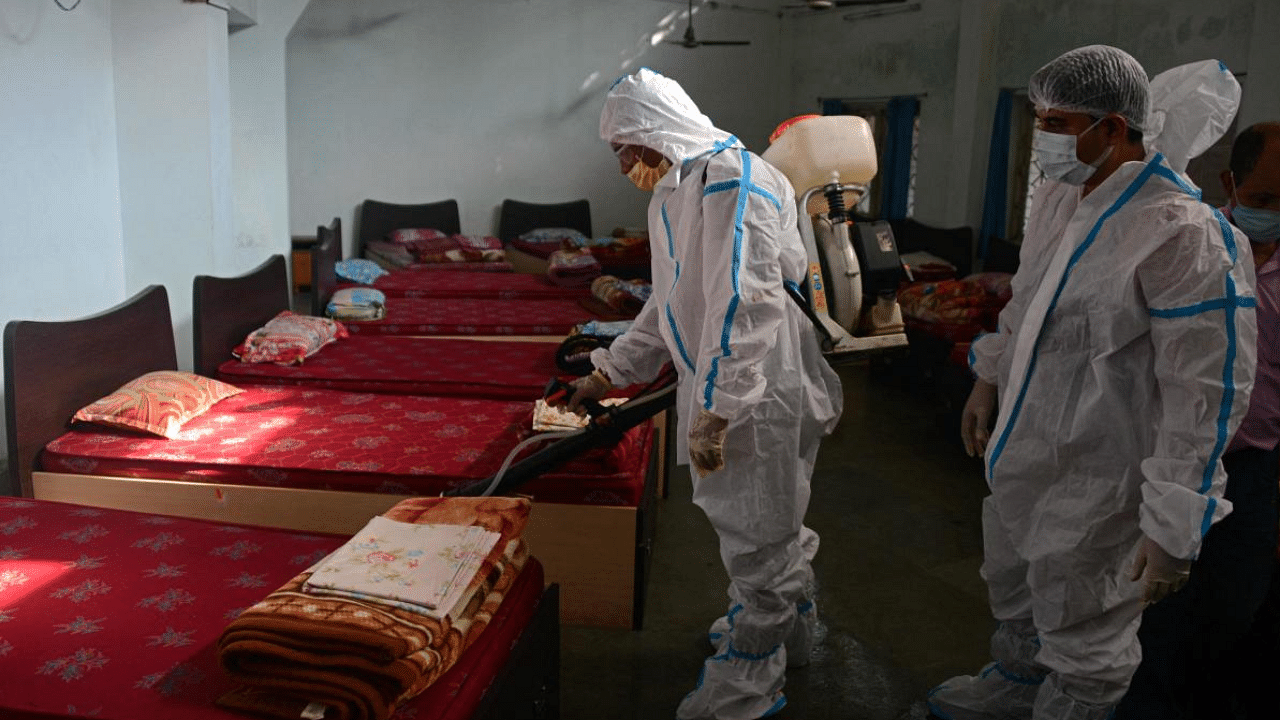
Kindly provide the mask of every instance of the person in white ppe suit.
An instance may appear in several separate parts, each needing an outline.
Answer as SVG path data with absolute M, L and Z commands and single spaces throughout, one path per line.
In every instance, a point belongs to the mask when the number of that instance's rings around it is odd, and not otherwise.
M 1179 587 L 1207 529 L 1231 510 L 1222 498 L 1225 476 L 1220 457 L 1246 411 L 1255 369 L 1256 335 L 1252 263 L 1246 242 L 1159 151 L 1144 149 L 1150 89 L 1145 71 L 1136 60 L 1118 48 L 1094 45 L 1067 52 L 1031 75 L 1028 91 L 1038 119 L 1032 147 L 1047 179 L 1033 198 L 1010 302 L 1000 315 L 997 332 L 976 339 L 969 359 L 977 380 L 962 415 L 962 436 L 969 453 L 983 452 L 990 495 L 983 504 L 984 577 L 997 627 L 991 641 L 992 662 L 977 675 L 952 678 L 930 692 L 927 702 L 932 715 L 953 720 L 988 718 L 1103 720 L 1112 714 L 1141 658 L 1137 632 L 1143 608 Z M 1164 140 L 1187 157 L 1172 133 Z
M 783 286 L 802 281 L 807 265 L 790 181 L 728 133 L 716 128 L 675 81 L 646 68 L 618 80 L 608 93 L 600 120 L 600 134 L 618 154 L 622 171 L 641 189 L 654 191 L 648 210 L 654 291 L 629 331 L 590 355 L 596 371 L 578 381 L 570 406 L 602 396 L 611 388 L 651 380 L 668 361 L 677 371 L 678 458 L 688 457 L 693 467 L 693 502 L 704 511 L 718 535 L 722 561 L 730 579 L 728 612 L 711 626 L 714 653 L 705 662 L 695 688 L 676 708 L 679 719 L 712 718 L 740 720 L 770 716 L 786 704 L 782 691 L 786 665 L 807 663 L 817 616 L 811 562 L 819 537 L 803 523 L 810 495 L 810 479 L 820 439 L 832 430 L 842 409 L 841 385 L 821 354 L 813 326 Z

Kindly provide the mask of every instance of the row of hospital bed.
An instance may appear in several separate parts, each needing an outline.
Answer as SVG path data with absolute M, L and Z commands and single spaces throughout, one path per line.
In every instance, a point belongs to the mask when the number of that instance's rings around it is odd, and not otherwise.
M 77 411 L 147 373 L 178 369 L 166 288 L 152 285 L 118 306 L 90 317 L 60 322 L 13 321 L 5 329 L 4 358 L 10 495 L 0 498 L 0 645 L 6 688 L 0 707 L 6 717 L 237 718 L 213 703 L 230 688 L 212 645 L 235 615 L 339 545 L 372 517 L 423 497 L 437 497 L 495 474 L 516 444 L 529 438 L 532 408 L 556 370 L 554 350 L 569 329 L 593 316 L 567 292 L 530 300 L 518 288 L 538 276 L 508 273 L 516 288 L 462 282 L 455 272 L 426 272 L 409 285 L 428 289 L 418 298 L 388 296 L 388 329 L 356 331 L 295 365 L 246 364 L 232 358 L 232 349 L 292 303 L 284 258 L 276 255 L 241 277 L 198 276 L 193 283 L 194 370 L 240 390 L 187 421 L 173 438 L 150 437 L 125 429 L 68 421 Z M 533 501 L 524 535 L 532 554 L 482 634 L 431 687 L 400 710 L 414 718 L 555 717 L 560 622 L 640 628 L 656 501 L 665 467 L 665 418 L 656 418 L 527 482 L 516 490 Z M 312 278 L 316 295 L 333 288 L 332 262 L 341 255 L 341 226 L 336 220 L 320 229 Z M 440 322 L 428 315 L 452 299 L 476 311 L 475 320 Z M 563 313 L 564 322 L 534 318 L 554 309 Z

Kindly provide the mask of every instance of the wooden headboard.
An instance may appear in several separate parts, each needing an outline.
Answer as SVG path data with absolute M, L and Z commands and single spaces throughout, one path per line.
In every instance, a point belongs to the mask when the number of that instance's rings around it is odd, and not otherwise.
M 244 341 L 248 334 L 263 325 L 282 311 L 290 309 L 290 292 L 284 255 L 276 254 L 248 273 L 231 278 L 197 275 L 193 283 L 194 371 L 207 377 L 216 377 L 218 366 L 232 358 L 232 350 Z
M 498 236 L 504 243 L 508 243 L 527 231 L 540 228 L 571 228 L 577 230 L 587 237 L 593 237 L 589 201 L 584 199 L 560 203 L 539 204 L 507 199 L 501 205 L 499 220 Z
M 329 226 L 317 226 L 317 241 L 311 252 L 311 298 L 310 311 L 313 316 L 322 317 L 330 299 L 337 287 L 337 277 L 334 264 L 342 259 L 342 238 L 340 218 L 335 217 Z
M 461 230 L 458 201 L 452 199 L 422 204 L 396 204 L 367 199 L 360 206 L 358 244 L 354 257 L 364 257 L 364 249 L 369 241 L 385 240 L 387 234 L 395 230 L 413 228 L 434 228 L 446 234 L 459 234 Z
M 4 328 L 4 352 L 6 432 L 9 464 L 4 494 L 32 496 L 31 475 L 43 446 L 70 429 L 70 418 L 78 409 L 118 389 L 122 385 L 150 371 L 177 369 L 176 347 L 167 293 L 162 285 L 151 285 L 120 305 L 93 316 L 71 321 L 10 321 Z

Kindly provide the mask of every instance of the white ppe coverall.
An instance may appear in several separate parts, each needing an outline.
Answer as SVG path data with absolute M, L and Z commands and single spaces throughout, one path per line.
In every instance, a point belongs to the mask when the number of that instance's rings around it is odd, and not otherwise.
M 952 680 L 931 692 L 931 705 L 956 720 L 972 717 L 1106 718 L 1126 687 L 1142 656 L 1136 637 L 1142 610 L 1142 585 L 1126 576 L 1144 534 L 1176 558 L 1193 558 L 1207 529 L 1231 510 L 1222 497 L 1226 479 L 1220 458 L 1248 406 L 1255 361 L 1254 281 L 1249 249 L 1224 219 L 1155 151 L 1142 162 L 1126 162 L 1082 200 L 1079 187 L 1049 180 L 1035 195 L 1010 301 L 999 317 L 999 331 L 975 340 L 969 357 L 976 376 L 1000 387 L 1000 409 L 984 461 L 991 494 L 984 503 L 984 576 L 998 628 L 992 639 L 993 663 L 979 676 Z
M 802 525 L 810 495 L 810 478 L 820 439 L 834 427 L 842 407 L 840 382 L 821 355 L 812 324 L 785 291 L 784 282 L 800 282 L 808 265 L 799 232 L 793 192 L 787 179 L 727 133 L 717 129 L 674 81 L 645 68 L 618 81 L 607 97 L 600 124 L 600 136 L 611 143 L 640 145 L 660 152 L 674 165 L 655 188 L 648 210 L 654 291 L 630 330 L 605 349 L 593 350 L 592 361 L 617 386 L 650 380 L 668 360 L 677 370 L 678 457 L 687 463 L 687 425 L 703 408 L 728 421 L 722 469 L 693 479 L 693 502 L 704 511 L 718 535 L 722 561 L 730 579 L 730 611 L 713 625 L 716 652 L 705 663 L 697 685 L 676 710 L 678 718 L 760 718 L 777 711 L 786 702 L 781 693 L 787 654 L 808 653 L 808 647 L 796 648 L 815 620 L 811 559 L 817 548 L 817 534 Z

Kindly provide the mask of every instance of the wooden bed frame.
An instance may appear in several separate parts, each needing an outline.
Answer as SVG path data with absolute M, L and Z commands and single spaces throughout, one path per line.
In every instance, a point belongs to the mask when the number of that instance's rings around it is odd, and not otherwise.
M 334 264 L 343 259 L 341 225 L 341 219 L 336 216 L 328 226 L 320 225 L 317 229 L 317 240 L 310 253 L 311 281 L 310 301 L 311 315 L 323 318 L 329 301 L 337 287 L 338 281 Z
M 559 227 L 575 229 L 589 238 L 593 236 L 589 201 L 585 199 L 556 203 L 533 203 L 509 199 L 504 199 L 501 205 L 498 226 L 498 237 L 505 243 L 509 243 L 520 235 L 532 229 Z
M 148 371 L 177 368 L 166 289 L 156 284 L 109 311 L 84 319 L 65 322 L 12 321 L 6 326 L 4 351 L 10 494 L 88 505 L 321 532 L 354 533 L 370 518 L 407 496 L 400 495 L 311 490 L 41 472 L 38 455 L 45 445 L 67 431 L 73 412 Z M 654 450 L 640 507 L 536 503 L 525 535 L 544 566 L 548 581 L 562 586 L 561 618 L 566 623 L 640 628 L 643 617 L 643 599 L 653 527 L 654 501 L 663 452 Z M 202 331 L 232 326 L 234 318 L 220 317 L 208 304 L 219 292 L 204 291 L 197 306 L 195 326 Z M 234 293 L 236 303 L 220 309 L 239 315 L 248 306 L 270 313 L 265 304 Z M 279 273 L 283 260 L 272 258 L 249 275 Z M 212 352 L 213 336 L 197 337 L 198 353 Z M 287 287 L 282 276 L 277 275 L 277 287 Z
M 160 285 L 151 285 L 125 302 L 94 316 L 63 322 L 10 321 L 4 331 L 5 402 L 8 467 L 5 495 L 33 496 L 31 473 L 42 447 L 68 429 L 71 416 L 85 404 L 113 392 L 125 382 L 150 371 L 178 369 L 167 291 Z M 155 328 L 155 332 L 135 334 L 138 327 Z
M 433 228 L 450 235 L 461 233 L 460 215 L 457 201 L 453 199 L 421 204 L 398 204 L 367 199 L 362 202 L 359 211 L 357 244 L 352 257 L 364 257 L 364 251 L 370 241 L 385 240 L 387 234 L 398 229 L 419 228 Z

